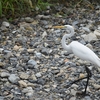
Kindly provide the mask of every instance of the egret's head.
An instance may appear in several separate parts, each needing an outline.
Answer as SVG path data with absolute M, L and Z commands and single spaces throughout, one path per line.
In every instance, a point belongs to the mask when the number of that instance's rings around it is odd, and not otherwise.
M 61 29 L 59 28 L 68 29 L 70 33 L 70 34 L 63 35 L 66 37 L 70 37 L 74 35 L 75 34 L 74 29 L 74 27 L 70 25 L 64 25 L 62 26 L 53 26 L 53 28 L 57 28 Z
M 61 26 L 54 26 L 54 28 L 65 28 L 70 30 L 74 30 L 74 27 L 70 25 L 65 25 Z
M 69 30 L 74 30 L 74 27 L 70 25 L 64 25 L 64 28 L 71 29 Z

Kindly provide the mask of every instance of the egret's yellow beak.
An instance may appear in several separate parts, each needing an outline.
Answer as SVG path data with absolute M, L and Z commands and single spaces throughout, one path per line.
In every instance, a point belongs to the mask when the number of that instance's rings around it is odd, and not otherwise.
M 65 26 L 53 26 L 53 28 L 65 28 Z

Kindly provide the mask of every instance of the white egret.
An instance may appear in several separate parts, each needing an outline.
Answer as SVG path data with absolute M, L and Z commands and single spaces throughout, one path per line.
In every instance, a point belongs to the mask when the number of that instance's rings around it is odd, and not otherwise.
M 83 60 L 88 61 L 100 67 L 100 60 L 98 56 L 90 49 L 84 45 L 80 43 L 77 41 L 72 41 L 68 46 L 66 43 L 66 39 L 67 39 L 74 35 L 74 30 L 73 26 L 67 25 L 63 25 L 65 26 L 60 26 L 60 28 L 67 28 L 70 32 L 70 34 L 65 34 L 62 39 L 61 41 L 62 45 L 63 48 L 69 52 L 72 53 L 77 56 Z M 92 75 L 90 69 L 86 66 L 85 66 L 87 74 L 87 76 L 81 79 L 71 82 L 70 84 L 72 84 L 79 81 L 80 80 L 87 78 L 86 86 L 85 87 L 85 91 L 81 93 L 84 95 L 86 94 L 87 87 L 88 83 L 89 80 Z

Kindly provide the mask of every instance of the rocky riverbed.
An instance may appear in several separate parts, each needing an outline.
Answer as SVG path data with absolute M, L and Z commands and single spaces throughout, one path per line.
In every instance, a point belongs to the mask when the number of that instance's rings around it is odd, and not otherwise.
M 51 8 L 48 8 L 46 12 L 45 13 L 39 14 L 34 17 L 28 17 L 22 18 L 19 20 L 15 19 L 15 23 L 10 23 L 7 21 L 2 21 L 2 23 L 0 29 L 0 100 L 100 100 L 100 68 L 98 68 L 91 64 L 90 63 L 84 62 L 80 59 L 72 54 L 68 54 L 67 51 L 63 50 L 63 49 L 61 45 L 61 40 L 62 36 L 66 33 L 68 33 L 68 30 L 64 29 L 54 29 L 52 26 L 69 24 L 74 26 L 75 28 L 75 35 L 71 38 L 65 41 L 69 43 L 74 40 L 78 41 L 83 44 L 89 47 L 90 48 L 100 57 L 100 7 L 96 6 L 94 10 L 85 8 L 78 8 L 74 9 L 65 7 L 59 5 L 59 10 L 57 5 L 55 8 L 56 13 L 51 13 Z M 84 67 L 85 65 L 89 67 L 91 70 L 93 75 L 92 76 L 89 82 L 89 85 L 87 91 L 88 96 L 82 97 L 76 96 L 77 91 L 83 91 L 86 83 L 85 79 L 79 82 L 74 84 L 70 87 L 66 88 L 67 84 L 72 81 L 82 77 L 86 76 L 85 68 Z

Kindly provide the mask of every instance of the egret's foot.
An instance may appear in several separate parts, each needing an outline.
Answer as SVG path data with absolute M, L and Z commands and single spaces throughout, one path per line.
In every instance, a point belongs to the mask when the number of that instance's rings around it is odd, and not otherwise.
M 77 96 L 83 97 L 89 95 L 85 93 L 87 92 L 77 92 L 76 95 Z

